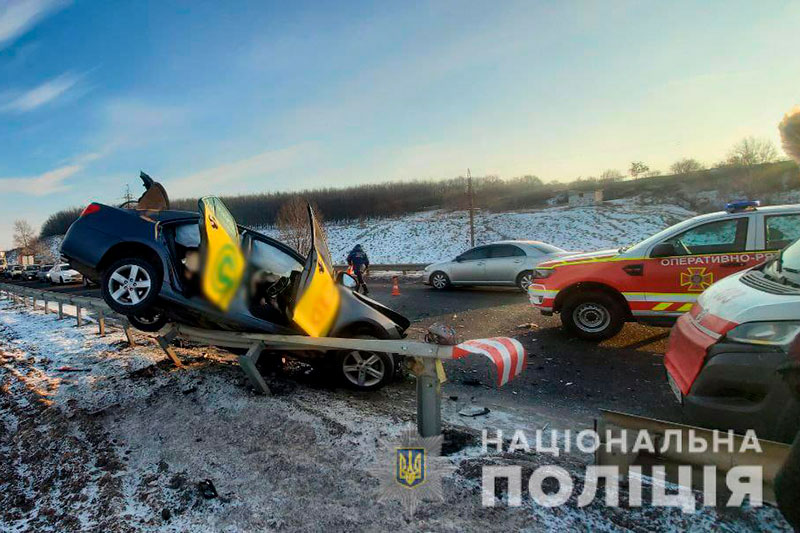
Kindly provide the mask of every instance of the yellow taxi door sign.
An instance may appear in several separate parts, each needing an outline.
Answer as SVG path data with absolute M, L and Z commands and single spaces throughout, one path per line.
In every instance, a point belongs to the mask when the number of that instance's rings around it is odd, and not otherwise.
M 203 292 L 207 299 L 222 310 L 227 310 L 241 282 L 245 267 L 245 261 L 238 242 L 238 236 L 231 236 L 217 220 L 211 209 L 205 209 L 204 214 L 204 228 L 207 239 L 207 252 L 203 272 L 202 286 Z
M 309 274 L 310 278 L 295 305 L 293 315 L 293 321 L 309 335 L 313 337 L 325 336 L 332 327 L 339 308 L 341 295 L 332 274 L 326 266 L 321 255 L 315 249 L 316 260 L 312 270 Z

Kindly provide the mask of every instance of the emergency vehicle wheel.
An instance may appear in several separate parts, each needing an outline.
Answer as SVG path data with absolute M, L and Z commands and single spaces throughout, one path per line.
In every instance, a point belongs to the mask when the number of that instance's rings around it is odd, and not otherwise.
M 604 340 L 612 337 L 620 331 L 624 324 L 624 312 L 620 305 L 611 295 L 601 292 L 587 292 L 572 296 L 565 302 L 561 310 L 561 318 L 564 325 L 570 332 L 581 338 L 589 340 Z
M 433 287 L 438 290 L 442 290 L 446 289 L 450 287 L 450 281 L 448 276 L 444 272 L 438 271 L 432 274 L 430 278 L 430 282 Z

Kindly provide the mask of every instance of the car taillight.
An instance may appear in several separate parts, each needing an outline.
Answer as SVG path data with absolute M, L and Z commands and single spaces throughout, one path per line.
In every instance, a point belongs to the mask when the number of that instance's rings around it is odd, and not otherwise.
M 83 210 L 80 216 L 81 217 L 97 212 L 100 210 L 100 205 L 95 203 L 91 203 Z

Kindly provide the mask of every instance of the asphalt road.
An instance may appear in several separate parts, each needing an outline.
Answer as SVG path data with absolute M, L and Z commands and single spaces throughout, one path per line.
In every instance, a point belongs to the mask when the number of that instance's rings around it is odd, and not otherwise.
M 448 383 L 443 387 L 444 409 L 456 412 L 467 405 L 479 405 L 514 413 L 513 425 L 524 421 L 526 426 L 560 428 L 590 427 L 600 408 L 627 412 L 674 421 L 681 421 L 680 411 L 665 379 L 663 357 L 669 330 L 628 323 L 619 335 L 601 343 L 592 343 L 570 337 L 561 327 L 559 317 L 543 317 L 528 304 L 525 294 L 513 288 L 472 288 L 437 291 L 412 278 L 401 279 L 399 296 L 391 296 L 391 283 L 385 280 L 371 280 L 371 296 L 412 319 L 409 336 L 421 338 L 430 323 L 442 322 L 455 327 L 462 339 L 506 335 L 515 337 L 523 343 L 529 355 L 528 367 L 521 376 L 498 390 L 494 385 L 494 377 L 485 361 L 477 357 L 447 363 Z M 100 297 L 99 289 L 78 284 L 59 286 L 36 282 L 20 282 L 26 286 L 82 295 Z

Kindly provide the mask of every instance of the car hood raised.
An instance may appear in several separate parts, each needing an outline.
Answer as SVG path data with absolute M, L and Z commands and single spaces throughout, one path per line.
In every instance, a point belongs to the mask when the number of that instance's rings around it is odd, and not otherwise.
M 601 259 L 606 259 L 614 257 L 618 255 L 618 250 L 616 249 L 598 251 L 574 254 L 570 254 L 543 262 L 538 265 L 539 268 L 553 268 L 570 264 L 595 261 Z

